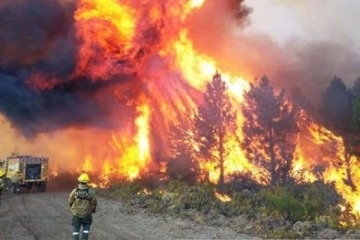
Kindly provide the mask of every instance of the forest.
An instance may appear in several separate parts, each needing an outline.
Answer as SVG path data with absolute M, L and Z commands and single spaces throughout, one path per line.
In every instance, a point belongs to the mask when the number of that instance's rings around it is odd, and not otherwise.
M 170 124 L 168 134 L 169 159 L 163 162 L 165 171 L 154 174 L 143 174 L 137 179 L 130 181 L 117 176 L 111 176 L 108 187 L 99 189 L 101 195 L 108 198 L 123 201 L 130 206 L 142 207 L 153 214 L 168 214 L 186 217 L 201 223 L 206 222 L 216 214 L 231 218 L 246 216 L 256 222 L 257 227 L 246 230 L 242 229 L 237 231 L 273 238 L 291 238 L 314 237 L 317 230 L 325 228 L 335 229 L 339 231 L 355 231 L 359 226 L 358 222 L 359 218 L 356 199 L 358 190 L 356 173 L 360 151 L 359 133 L 360 129 L 360 79 L 356 80 L 352 88 L 348 89 L 340 78 L 335 76 L 323 92 L 319 106 L 314 106 L 304 98 L 302 93 L 296 89 L 288 94 L 284 89 L 278 90 L 273 87 L 270 80 L 265 76 L 250 85 L 240 106 L 235 106 L 228 92 L 228 88 L 220 73 L 216 72 L 203 93 L 203 101 L 194 114 L 190 112 L 177 116 L 177 121 Z M 307 128 L 316 123 L 319 129 L 326 129 L 323 138 L 329 138 L 330 146 L 321 148 L 321 153 L 326 161 L 313 164 L 307 169 L 296 170 L 298 136 Z M 245 158 L 249 160 L 250 168 L 244 168 L 233 174 L 226 174 L 227 159 L 234 143 L 245 152 Z M 341 151 L 334 153 L 330 136 L 341 141 L 342 146 Z M 334 180 L 326 176 L 326 167 L 331 168 L 340 176 Z M 204 166 L 210 166 L 218 175 L 214 178 L 210 177 Z M 242 125 L 238 126 L 237 111 L 241 111 Z

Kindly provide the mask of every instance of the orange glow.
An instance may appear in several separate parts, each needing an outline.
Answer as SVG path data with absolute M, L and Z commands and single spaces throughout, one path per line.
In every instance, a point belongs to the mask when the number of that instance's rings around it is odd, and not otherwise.
M 58 176 L 58 169 L 56 166 L 52 168 L 51 171 L 51 176 L 55 176 L 54 177 Z
M 93 79 L 104 79 L 108 78 L 113 74 L 117 74 L 126 69 L 119 70 L 120 66 L 116 67 L 117 63 L 116 59 L 125 59 L 130 57 L 133 46 L 132 41 L 135 34 L 136 21 L 135 10 L 124 4 L 119 4 L 118 0 L 80 0 L 74 17 L 76 21 L 77 32 L 78 38 L 82 41 L 83 47 L 80 48 L 78 55 L 78 62 L 76 76 L 85 74 Z
M 142 194 L 149 195 L 151 194 L 151 191 L 147 189 L 144 189 L 137 193 L 138 195 Z
M 86 157 L 83 165 L 81 171 L 86 172 L 91 172 L 93 170 L 92 161 L 92 157 L 89 155 L 86 156 Z
M 102 173 L 100 179 L 99 187 L 104 188 L 108 187 L 110 183 L 109 177 L 111 173 L 111 166 L 108 160 L 105 160 L 103 165 L 102 168 Z
M 149 106 L 145 105 L 139 105 L 137 108 L 139 115 L 136 119 L 135 122 L 137 129 L 137 134 L 134 139 L 132 143 L 129 144 L 126 136 L 121 138 L 122 142 L 118 142 L 118 140 L 114 134 L 113 137 L 114 145 L 121 154 L 121 157 L 117 161 L 119 165 L 118 168 L 118 172 L 131 180 L 137 178 L 141 171 L 146 169 L 147 164 L 150 159 L 149 127 L 148 124 L 149 124 L 150 112 Z
M 134 35 L 134 29 L 136 25 L 134 15 L 134 10 L 127 6 L 123 4 L 118 4 L 118 0 L 83 0 L 79 2 L 79 7 L 75 13 L 75 19 L 78 21 L 83 21 L 95 19 L 101 19 L 112 24 L 116 26 L 116 29 L 119 34 L 119 40 L 126 41 L 130 41 Z
M 346 171 L 347 164 L 345 162 L 345 149 L 343 140 L 341 137 L 334 134 L 327 129 L 312 122 L 308 127 L 309 135 L 311 136 L 311 140 L 318 146 L 323 149 L 328 149 L 321 152 L 321 156 L 326 164 L 325 170 L 323 174 L 324 180 L 326 183 L 334 182 L 336 189 L 352 208 L 352 213 L 357 216 L 360 216 L 360 210 L 359 206 L 360 198 L 360 192 L 358 187 L 354 189 L 346 183 L 348 177 Z M 359 186 L 360 182 L 360 171 L 357 157 L 352 156 L 349 160 L 349 166 L 351 170 L 351 178 L 355 186 Z M 315 176 L 312 176 L 307 179 L 311 182 L 315 180 Z M 302 160 L 305 164 L 305 159 L 310 160 L 312 156 L 308 156 Z M 334 163 L 341 162 L 340 166 L 335 167 Z
M 188 3 L 189 8 L 191 9 L 195 8 L 199 8 L 204 4 L 205 0 L 190 0 Z

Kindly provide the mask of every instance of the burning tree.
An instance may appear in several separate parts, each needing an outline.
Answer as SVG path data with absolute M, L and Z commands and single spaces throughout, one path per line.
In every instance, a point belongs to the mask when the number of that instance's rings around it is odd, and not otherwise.
M 188 116 L 190 115 L 188 112 L 187 114 L 178 116 L 178 123 L 172 123 L 169 128 L 169 149 L 171 153 L 171 157 L 167 163 L 167 175 L 172 179 L 180 179 L 190 183 L 196 182 L 199 170 L 198 163 L 195 159 L 194 139 L 193 130 L 193 124 Z
M 275 185 L 280 184 L 286 184 L 292 182 L 291 169 L 295 147 L 294 138 L 298 130 L 296 119 L 297 110 L 288 103 L 285 98 L 285 92 L 283 89 L 280 93 L 276 94 L 268 79 L 264 76 L 260 81 L 258 86 L 251 85 L 250 89 L 244 96 L 244 101 L 242 105 L 242 109 L 244 118 L 243 131 L 244 136 L 241 145 L 245 151 L 249 161 L 253 162 L 263 173 L 262 180 L 267 184 Z
M 331 82 L 329 87 L 325 91 L 322 96 L 322 100 L 320 108 L 320 114 L 322 118 L 324 125 L 342 137 L 345 146 L 344 153 L 344 157 L 341 159 L 334 159 L 334 165 L 339 168 L 344 166 L 346 173 L 346 179 L 343 181 L 354 190 L 356 189 L 355 185 L 352 179 L 351 169 L 352 161 L 352 157 L 351 143 L 353 138 L 351 132 L 352 107 L 353 95 L 346 87 L 342 80 L 336 76 Z
M 220 185 L 224 183 L 224 163 L 227 152 L 225 145 L 228 136 L 235 134 L 237 128 L 236 119 L 236 111 L 234 110 L 227 93 L 227 88 L 226 84 L 222 79 L 220 74 L 217 72 L 213 77 L 212 81 L 207 83 L 206 90 L 203 97 L 203 105 L 198 107 L 198 113 L 195 117 L 196 137 L 196 141 L 199 147 L 200 152 L 199 154 L 202 158 L 215 164 L 217 168 L 219 168 L 220 173 L 219 182 Z

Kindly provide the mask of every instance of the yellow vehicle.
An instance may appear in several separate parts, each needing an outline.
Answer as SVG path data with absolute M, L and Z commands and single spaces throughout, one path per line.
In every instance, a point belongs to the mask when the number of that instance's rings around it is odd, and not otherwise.
M 38 191 L 42 192 L 46 191 L 46 187 L 48 180 L 48 171 L 49 159 L 46 157 L 40 157 L 25 155 L 12 155 L 14 156 L 7 157 L 1 161 L 0 165 L 5 173 L 6 178 L 10 180 L 16 176 L 20 176 L 19 183 L 19 187 L 25 187 L 30 190 L 33 187 L 37 187 Z

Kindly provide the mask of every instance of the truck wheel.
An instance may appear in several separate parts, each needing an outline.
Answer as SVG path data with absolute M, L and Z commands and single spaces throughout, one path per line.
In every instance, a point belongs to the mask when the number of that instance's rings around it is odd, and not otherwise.
M 32 189 L 34 184 L 30 182 L 30 184 L 29 182 L 26 186 L 27 191 L 31 192 Z
M 46 183 L 40 183 L 38 186 L 38 191 L 41 192 L 45 192 L 46 190 Z

